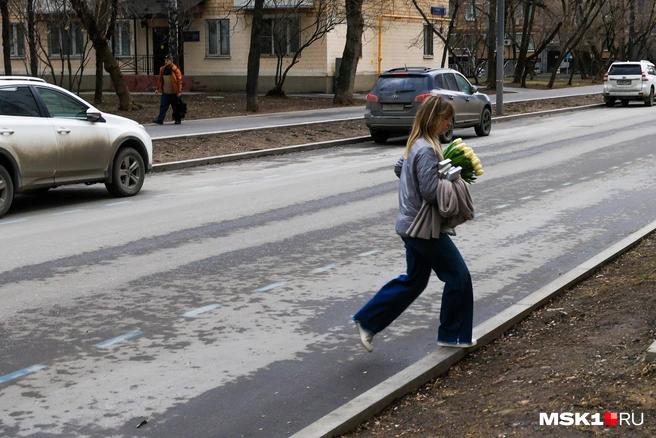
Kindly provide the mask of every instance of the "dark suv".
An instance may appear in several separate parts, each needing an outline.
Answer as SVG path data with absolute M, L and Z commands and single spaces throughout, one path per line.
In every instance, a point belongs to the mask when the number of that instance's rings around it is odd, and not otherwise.
M 365 121 L 375 143 L 385 143 L 390 136 L 408 134 L 411 130 L 416 113 L 422 101 L 431 94 L 438 94 L 450 100 L 454 105 L 456 114 L 451 129 L 439 137 L 442 143 L 450 143 L 454 129 L 474 127 L 478 136 L 488 136 L 491 130 L 491 104 L 488 96 L 479 92 L 462 74 L 452 69 L 444 68 L 405 67 L 386 71 L 380 75 L 366 99 Z

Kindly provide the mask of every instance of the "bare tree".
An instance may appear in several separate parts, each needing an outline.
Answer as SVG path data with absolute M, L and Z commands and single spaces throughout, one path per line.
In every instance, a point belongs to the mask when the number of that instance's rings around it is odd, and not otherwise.
M 8 0 L 0 0 L 0 12 L 2 20 L 2 37 L 3 55 L 5 75 L 12 75 L 11 54 L 11 50 L 12 38 L 11 34 L 12 28 L 9 13 Z
M 72 6 L 86 30 L 95 50 L 96 57 L 102 60 L 104 68 L 109 74 L 114 85 L 116 93 L 119 99 L 119 110 L 128 110 L 142 108 L 142 105 L 135 103 L 126 84 L 119 66 L 112 52 L 108 43 L 113 36 L 118 8 L 118 0 L 100 0 L 89 2 L 85 0 L 70 0 Z
M 521 87 L 526 87 L 526 77 L 532 73 L 538 57 L 552 42 L 560 29 L 563 23 L 562 19 L 554 19 L 553 15 L 545 3 L 534 0 L 523 0 L 523 16 L 521 40 L 519 43 L 519 52 L 514 74 L 513 83 L 519 83 Z M 540 26 L 536 26 L 535 19 L 537 10 L 542 18 Z M 528 55 L 529 44 L 533 44 L 533 53 Z M 510 36 L 513 44 L 517 45 L 514 34 Z
M 303 50 L 322 39 L 338 25 L 344 21 L 344 15 L 339 7 L 339 3 L 335 0 L 319 0 L 314 3 L 314 9 L 310 20 L 303 20 L 298 17 L 298 10 L 305 5 L 305 0 L 295 0 L 294 5 L 289 5 L 286 0 L 282 0 L 286 4 L 285 12 L 270 21 L 271 27 L 264 26 L 264 31 L 270 34 L 273 47 L 269 47 L 276 55 L 275 85 L 267 94 L 271 96 L 285 96 L 283 88 L 287 75 L 294 66 L 299 63 Z
M 500 54 L 496 53 L 497 25 L 497 0 L 489 0 L 488 28 L 486 44 L 488 56 L 487 69 L 487 88 L 496 90 L 497 86 L 496 67 L 496 57 L 499 56 L 504 57 L 504 53 Z M 503 77 L 499 79 L 502 81 Z M 505 37 L 504 35 L 499 37 Z
M 261 41 L 263 18 L 263 14 L 264 0 L 254 0 L 254 7 L 251 28 L 251 37 L 247 70 L 247 80 L 246 89 L 247 95 L 246 110 L 252 112 L 257 112 L 259 108 L 258 98 L 257 94 L 258 90 L 258 82 L 260 65 L 261 47 Z
M 26 12 L 27 32 L 27 38 L 30 67 L 30 74 L 33 76 L 38 76 L 38 58 L 36 37 L 35 12 L 34 4 L 35 0 L 26 0 Z
M 362 35 L 364 31 L 363 0 L 345 0 L 345 7 L 347 27 L 345 46 L 342 56 L 342 60 L 339 71 L 339 76 L 337 80 L 333 102 L 336 104 L 348 105 L 353 103 L 353 94 L 358 61 L 362 48 Z
M 653 47 L 652 29 L 656 26 L 656 2 L 644 2 L 636 0 L 607 0 L 600 15 L 601 23 L 597 29 L 597 35 L 593 38 L 588 38 L 589 44 L 593 44 L 599 53 L 604 47 L 610 54 L 609 60 L 639 59 L 646 58 L 653 59 L 652 51 Z M 635 8 L 639 6 L 640 14 L 635 14 Z
M 89 59 L 89 42 L 79 23 L 74 21 L 75 17 L 74 13 L 70 8 L 69 2 L 63 0 L 37 1 L 23 3 L 19 1 L 14 3 L 12 14 L 27 22 L 30 71 L 33 76 L 50 74 L 54 83 L 72 90 L 75 86 L 79 88 L 84 68 Z M 43 65 L 43 72 L 38 72 L 39 62 Z M 76 58 L 75 66 L 71 59 Z
M 580 43 L 585 37 L 587 32 L 601 11 L 606 0 L 561 0 L 561 12 L 564 24 L 561 28 L 559 33 L 560 49 L 560 54 L 556 62 L 556 66 L 552 73 L 548 84 L 548 88 L 552 88 L 558 71 L 558 67 L 570 52 L 578 47 Z

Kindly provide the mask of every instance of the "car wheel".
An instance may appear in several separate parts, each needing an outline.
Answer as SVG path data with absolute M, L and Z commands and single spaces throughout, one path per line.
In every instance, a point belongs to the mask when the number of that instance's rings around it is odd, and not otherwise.
M 452 123 L 448 130 L 438 136 L 440 142 L 444 144 L 447 144 L 451 142 L 453 138 L 453 120 Z
M 12 203 L 14 195 L 14 189 L 13 182 L 8 172 L 4 167 L 5 166 L 0 165 L 0 217 L 4 216 L 9 209 Z
M 389 138 L 389 132 L 385 131 L 371 130 L 370 133 L 372 138 L 375 143 L 380 144 L 385 144 Z
M 605 101 L 605 105 L 608 107 L 613 107 L 615 105 L 616 101 L 616 99 L 614 98 L 607 98 Z
M 627 107 L 629 105 L 629 101 L 627 100 L 621 100 L 621 104 L 623 107 Z
M 140 190 L 143 185 L 145 177 L 145 168 L 143 160 L 139 153 L 132 148 L 124 148 L 119 151 L 114 160 L 112 171 L 112 182 L 104 184 L 108 191 L 113 195 L 119 197 L 135 196 Z
M 491 130 L 492 121 L 491 118 L 491 113 L 490 109 L 486 107 L 483 110 L 480 117 L 480 124 L 477 126 L 475 126 L 475 131 L 478 136 L 488 136 Z
M 654 90 L 652 87 L 650 90 L 650 93 L 648 97 L 644 102 L 645 106 L 651 106 L 653 105 L 654 97 Z

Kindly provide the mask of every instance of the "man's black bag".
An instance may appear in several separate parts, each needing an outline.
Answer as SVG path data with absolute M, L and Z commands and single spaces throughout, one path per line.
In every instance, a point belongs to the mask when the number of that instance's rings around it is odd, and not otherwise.
M 178 98 L 174 100 L 172 104 L 173 114 L 173 119 L 176 120 L 180 120 L 184 118 L 186 114 L 187 110 L 187 106 L 185 102 L 183 101 L 181 97 L 176 97 Z

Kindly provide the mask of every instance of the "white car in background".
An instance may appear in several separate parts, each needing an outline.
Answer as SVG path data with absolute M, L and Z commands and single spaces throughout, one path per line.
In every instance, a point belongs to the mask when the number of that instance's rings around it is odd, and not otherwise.
M 654 97 L 656 90 L 656 72 L 654 64 L 648 61 L 643 60 L 639 61 L 613 62 L 604 77 L 603 91 L 603 95 L 606 106 L 613 107 L 618 99 L 623 106 L 628 106 L 630 101 L 641 101 L 647 106 L 652 106 L 654 101 Z
M 152 141 L 143 126 L 130 119 L 102 112 L 69 91 L 38 78 L 26 77 L 0 77 L 0 217 L 7 213 L 12 203 L 15 193 L 27 193 L 31 191 L 43 191 L 62 185 L 82 183 L 103 183 L 111 194 L 118 197 L 135 196 L 142 188 L 146 174 L 152 167 Z

